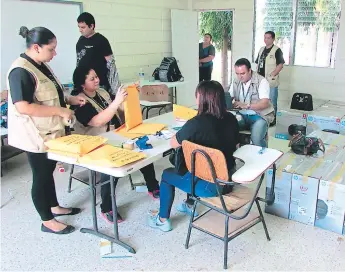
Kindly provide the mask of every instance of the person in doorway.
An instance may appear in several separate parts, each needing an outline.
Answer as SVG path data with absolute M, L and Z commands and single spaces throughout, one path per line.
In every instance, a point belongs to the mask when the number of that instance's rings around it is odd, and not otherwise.
M 201 43 L 199 43 L 199 82 L 206 80 L 211 80 L 212 73 L 213 67 L 213 60 L 215 57 L 215 48 L 212 44 L 212 38 L 211 34 L 207 33 L 204 36 L 204 41 Z
M 267 147 L 267 138 L 268 126 L 274 119 L 274 109 L 269 97 L 270 86 L 267 80 L 256 72 L 251 70 L 251 65 L 248 59 L 242 58 L 235 62 L 235 71 L 237 78 L 234 79 L 229 89 L 229 93 L 234 100 L 233 103 L 233 107 L 238 109 L 243 118 L 239 123 L 241 129 L 250 129 L 251 133 L 251 139 L 254 145 L 263 147 Z
M 261 48 L 258 54 L 257 58 L 255 62 L 257 65 L 257 71 L 259 74 L 267 79 L 270 85 L 270 98 L 273 104 L 275 111 L 275 115 L 277 112 L 278 94 L 279 78 L 279 74 L 283 68 L 285 61 L 283 56 L 283 52 L 281 50 L 278 46 L 274 45 L 275 37 L 275 33 L 272 31 L 267 31 L 264 36 L 264 41 L 266 45 Z M 271 125 L 275 125 L 276 121 L 276 116 L 271 124 Z
M 56 56 L 57 39 L 49 29 L 42 27 L 36 27 L 30 30 L 21 26 L 19 34 L 26 39 L 26 51 L 15 60 L 9 70 L 8 77 L 9 100 L 8 109 L 8 118 L 9 122 L 8 133 L 8 140 L 10 145 L 26 151 L 33 176 L 32 189 L 31 193 L 34 205 L 42 220 L 41 231 L 57 234 L 69 234 L 76 229 L 72 226 L 64 224 L 56 220 L 57 216 L 78 214 L 81 210 L 77 208 L 64 208 L 59 205 L 56 194 L 53 173 L 57 163 L 48 159 L 44 143 L 49 140 L 60 137 L 65 135 L 64 121 L 70 120 L 74 112 L 66 108 L 66 103 L 73 105 L 85 105 L 85 99 L 79 96 L 64 97 L 63 87 L 47 64 Z
M 116 67 L 115 60 L 109 41 L 102 34 L 95 32 L 95 20 L 92 14 L 84 11 L 77 19 L 79 29 L 81 36 L 76 44 L 77 62 L 77 66 L 93 67 L 99 77 L 100 85 L 102 88 L 115 95 L 120 86 L 120 82 L 117 68 Z
M 177 148 L 181 146 L 183 141 L 186 140 L 204 146 L 220 150 L 224 154 L 229 172 L 230 178 L 235 169 L 235 161 L 233 154 L 238 146 L 239 142 L 239 126 L 235 116 L 231 113 L 227 112 L 224 89 L 218 81 L 204 81 L 199 83 L 196 89 L 196 102 L 198 106 L 198 114 L 187 122 L 172 138 L 170 143 L 172 148 Z M 157 228 L 165 232 L 171 230 L 170 214 L 175 194 L 175 187 L 189 194 L 191 193 L 191 173 L 189 172 L 182 176 L 177 173 L 174 168 L 168 168 L 163 171 L 160 189 L 160 208 L 159 213 L 151 213 L 149 217 L 149 225 L 153 228 Z M 216 184 L 196 178 L 195 191 L 196 195 L 202 197 L 212 197 L 217 196 Z M 222 186 L 222 194 L 228 193 L 232 190 L 232 186 Z M 185 201 L 186 213 L 190 213 L 191 208 Z
M 126 90 L 120 86 L 116 96 L 110 94 L 99 86 L 100 81 L 94 69 L 79 66 L 75 70 L 73 76 L 74 85 L 80 96 L 84 97 L 87 102 L 83 107 L 79 107 L 75 110 L 76 122 L 74 126 L 76 133 L 88 135 L 97 135 L 106 132 L 110 130 L 110 124 L 114 124 L 115 128 L 118 128 L 121 124 L 118 115 L 118 110 L 126 98 L 127 94 Z M 144 176 L 148 190 L 148 194 L 155 199 L 159 199 L 159 185 L 155 175 L 153 163 L 140 170 Z M 113 223 L 113 217 L 111 201 L 111 192 L 110 183 L 101 186 L 101 196 L 102 200 L 101 209 L 101 214 L 104 219 L 110 223 Z M 110 176 L 103 174 L 101 176 L 101 183 L 109 180 Z M 122 222 L 123 220 L 120 214 L 117 214 L 118 222 Z

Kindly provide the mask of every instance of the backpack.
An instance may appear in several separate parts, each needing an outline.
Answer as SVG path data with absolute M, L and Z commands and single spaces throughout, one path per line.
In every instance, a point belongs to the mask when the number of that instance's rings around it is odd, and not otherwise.
M 297 133 L 299 134 L 294 135 L 290 141 L 289 146 L 294 153 L 301 155 L 311 155 L 316 154 L 320 149 L 324 154 L 325 150 L 325 147 L 321 139 L 314 137 L 307 137 L 301 133 Z
M 180 71 L 175 58 L 173 57 L 164 57 L 158 69 L 159 69 L 158 72 L 159 80 L 163 82 L 170 82 L 183 81 L 184 79 Z
M 293 97 L 292 98 L 290 108 L 292 109 L 308 111 L 312 111 L 313 109 L 313 104 L 312 95 L 304 93 L 294 93 Z

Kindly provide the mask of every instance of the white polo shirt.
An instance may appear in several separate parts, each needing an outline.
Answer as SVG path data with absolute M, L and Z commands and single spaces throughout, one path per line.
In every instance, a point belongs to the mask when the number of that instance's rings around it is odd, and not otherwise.
M 270 88 L 269 83 L 265 78 L 263 79 L 262 79 L 259 85 L 258 91 L 260 100 L 261 99 L 265 99 L 265 98 L 269 99 Z M 243 85 L 243 89 L 240 92 L 239 101 L 243 103 L 248 104 L 250 103 L 250 99 L 249 95 L 247 98 L 248 91 L 251 83 L 251 80 L 250 80 L 246 83 L 240 83 Z M 233 87 L 233 81 L 229 89 L 229 92 L 232 98 L 234 98 Z

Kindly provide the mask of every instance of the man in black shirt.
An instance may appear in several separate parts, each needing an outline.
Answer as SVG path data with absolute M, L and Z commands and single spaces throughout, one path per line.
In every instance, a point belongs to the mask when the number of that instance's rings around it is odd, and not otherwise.
M 115 95 L 120 85 L 118 73 L 115 63 L 115 61 L 109 41 L 101 34 L 95 32 L 95 19 L 90 13 L 84 12 L 77 18 L 79 30 L 82 36 L 79 39 L 76 45 L 77 61 L 77 66 L 93 67 L 100 80 L 100 86 Z
M 266 46 L 262 47 L 259 52 L 257 58 L 255 62 L 257 65 L 257 72 L 262 76 L 266 78 L 270 84 L 270 100 L 271 100 L 275 110 L 275 114 L 277 111 L 278 92 L 279 80 L 279 74 L 282 69 L 285 62 L 283 55 L 283 53 L 280 48 L 274 45 L 275 37 L 275 33 L 271 31 L 267 31 L 265 34 L 264 39 Z M 270 124 L 275 125 L 275 119 L 274 122 Z

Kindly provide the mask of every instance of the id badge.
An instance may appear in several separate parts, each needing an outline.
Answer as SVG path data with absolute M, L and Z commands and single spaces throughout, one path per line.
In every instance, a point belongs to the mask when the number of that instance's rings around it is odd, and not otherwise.
M 260 68 L 264 68 L 264 64 L 263 61 L 261 61 L 259 67 Z

